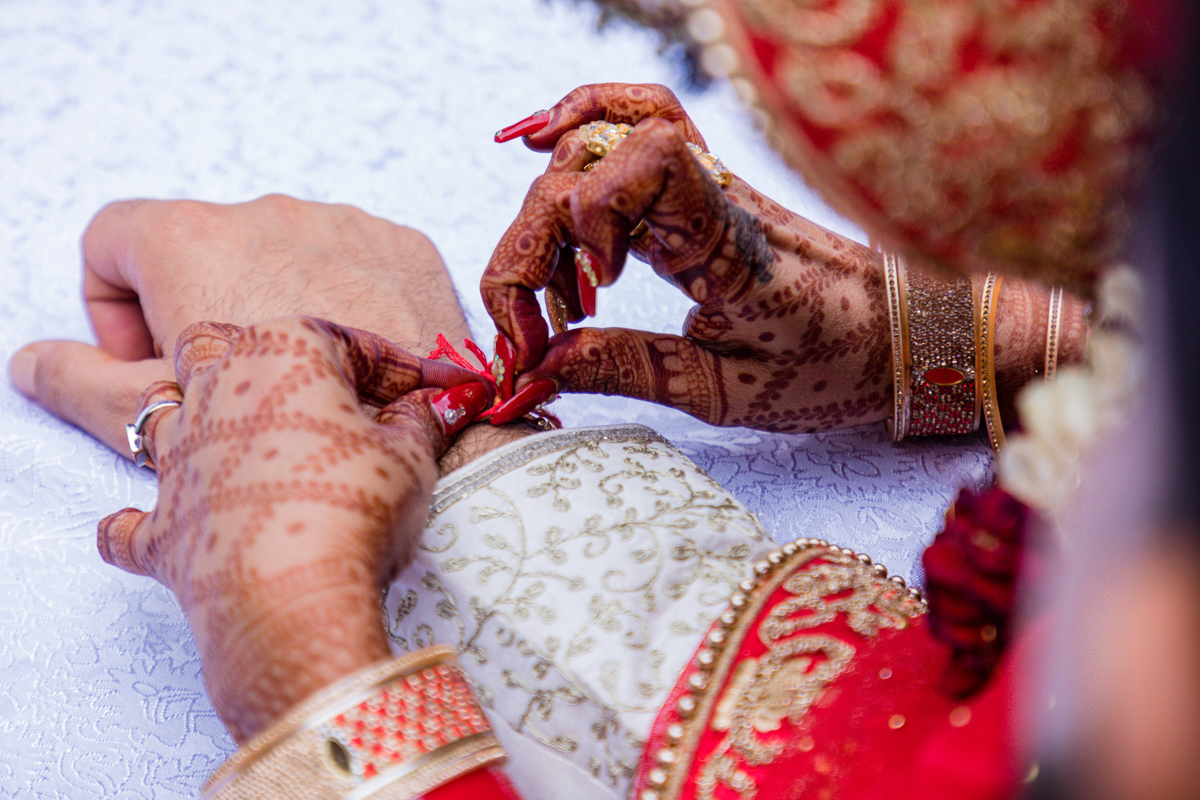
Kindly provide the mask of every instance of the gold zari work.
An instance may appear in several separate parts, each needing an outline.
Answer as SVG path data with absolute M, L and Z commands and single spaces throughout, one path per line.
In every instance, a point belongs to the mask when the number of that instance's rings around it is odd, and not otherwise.
M 771 140 L 844 211 L 915 261 L 927 259 L 980 273 L 1004 264 L 1018 272 L 1058 271 L 1077 281 L 1107 265 L 1127 224 L 1121 194 L 1129 181 L 1138 138 L 1151 120 L 1152 100 L 1146 80 L 1133 69 L 1118 67 L 1111 30 L 1121 30 L 1128 10 L 1123 0 L 1052 0 L 975 3 L 862 0 L 730 0 L 751 28 L 783 45 L 767 77 L 778 90 L 793 114 L 773 107 L 775 121 L 797 126 L 791 133 L 770 129 Z M 878 52 L 864 52 L 860 45 L 881 30 L 887 31 Z
M 885 579 L 886 570 L 872 565 L 869 559 L 823 543 L 806 540 L 791 545 L 755 568 L 761 577 L 754 585 L 744 583 L 731 598 L 729 612 L 720 619 L 726 629 L 715 637 L 711 632 L 707 641 L 721 652 L 701 683 L 705 688 L 680 701 L 678 710 L 686 720 L 671 738 L 680 757 L 649 780 L 663 800 L 680 798 L 689 775 L 694 775 L 696 796 L 705 800 L 732 795 L 748 799 L 757 797 L 757 788 L 748 768 L 770 764 L 782 754 L 782 745 L 760 735 L 778 730 L 785 720 L 798 725 L 830 684 L 850 665 L 856 652 L 854 642 L 814 629 L 840 618 L 852 632 L 869 639 L 885 628 L 902 629 L 926 610 L 923 601 L 899 579 Z M 703 735 L 714 732 L 723 734 L 718 746 L 699 764 L 689 763 Z M 738 658 L 738 652 L 757 624 L 757 637 L 767 649 L 760 657 Z M 780 589 L 790 596 L 767 610 L 768 600 Z M 697 655 L 702 666 L 714 651 Z

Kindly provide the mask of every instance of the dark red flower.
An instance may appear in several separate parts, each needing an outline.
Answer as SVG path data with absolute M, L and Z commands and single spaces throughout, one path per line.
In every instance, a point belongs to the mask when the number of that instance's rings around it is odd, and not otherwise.
M 946 525 L 923 555 L 930 624 L 933 635 L 951 648 L 953 654 L 943 684 L 947 692 L 960 697 L 973 693 L 986 681 L 1008 642 L 1017 590 L 1018 576 L 1027 558 L 1029 531 L 1036 517 L 1027 506 L 997 486 L 978 495 L 964 488 L 947 515 Z

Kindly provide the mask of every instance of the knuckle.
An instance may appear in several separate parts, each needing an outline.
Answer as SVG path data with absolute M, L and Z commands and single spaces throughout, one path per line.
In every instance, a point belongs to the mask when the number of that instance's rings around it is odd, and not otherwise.
M 141 206 L 153 201 L 137 200 L 118 200 L 107 203 L 95 213 L 82 234 L 81 240 L 84 251 L 89 250 L 89 243 L 104 229 L 116 219 L 130 216 Z
M 220 208 L 214 204 L 190 200 L 180 200 L 153 204 L 144 208 L 147 224 L 156 237 L 167 241 L 183 243 L 210 240 L 219 235 L 225 220 Z
M 645 145 L 656 147 L 665 151 L 670 151 L 687 148 L 683 135 L 675 125 L 666 119 L 655 117 L 643 120 L 629 136 L 634 136 Z
M 648 91 L 652 92 L 661 105 L 673 105 L 678 106 L 679 104 L 677 97 L 671 89 L 664 85 L 655 83 L 643 84 Z
M 549 173 L 538 176 L 532 181 L 527 198 L 529 202 L 538 203 L 553 203 L 561 196 L 565 188 L 574 186 L 576 180 L 570 175 L 559 173 Z
M 280 193 L 272 193 L 262 196 L 250 202 L 272 213 L 285 217 L 291 217 L 299 214 L 304 206 L 304 202 L 290 196 Z
M 388 223 L 393 229 L 398 241 L 404 252 L 419 259 L 435 259 L 440 266 L 441 260 L 434 242 L 424 233 L 416 229 L 404 226 Z

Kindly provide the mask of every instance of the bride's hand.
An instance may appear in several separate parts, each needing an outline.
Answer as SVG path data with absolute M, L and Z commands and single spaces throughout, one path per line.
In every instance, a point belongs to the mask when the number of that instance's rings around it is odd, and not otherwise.
M 517 218 L 496 247 L 480 285 L 484 301 L 498 328 L 515 346 L 518 396 L 496 418 L 504 419 L 558 391 L 628 395 L 670 405 L 711 423 L 800 433 L 884 419 L 890 407 L 888 312 L 879 254 L 789 212 L 736 177 L 721 190 L 686 145 L 708 148 L 670 90 L 660 86 L 605 84 L 577 88 L 549 111 L 540 130 L 525 136 L 530 148 L 554 151 L 548 171 L 534 182 Z M 550 338 L 535 293 L 549 286 L 566 300 L 571 321 L 579 320 L 594 302 L 588 279 L 575 268 L 574 249 L 587 250 L 600 287 L 617 281 L 629 252 L 698 303 L 683 322 L 682 337 L 621 329 L 581 328 Z M 602 119 L 636 126 L 623 142 L 589 173 L 582 168 L 592 160 L 577 130 L 581 124 Z M 643 219 L 649 230 L 635 239 L 631 235 Z
M 154 411 L 143 435 L 158 472 L 159 500 L 150 513 L 127 508 L 101 521 L 97 541 L 103 559 L 128 571 L 153 577 L 176 593 L 197 641 L 209 695 L 233 737 L 244 742 L 305 696 L 341 676 L 390 655 L 379 613 L 382 586 L 407 562 L 427 516 L 438 456 L 488 402 L 488 393 L 472 372 L 415 357 L 376 335 L 309 318 L 291 318 L 245 328 L 200 322 L 179 334 L 174 364 L 179 384 L 159 382 L 143 392 L 138 409 L 160 400 L 183 401 L 182 407 Z M 374 423 L 360 413 L 359 401 L 382 408 Z

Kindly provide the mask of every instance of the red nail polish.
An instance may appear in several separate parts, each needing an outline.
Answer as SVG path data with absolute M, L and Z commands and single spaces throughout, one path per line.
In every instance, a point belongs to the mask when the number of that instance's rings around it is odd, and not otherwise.
M 498 392 L 501 402 L 509 400 L 512 396 L 515 377 L 515 350 L 509 339 L 504 334 L 497 334 L 494 345 L 495 355 L 492 364 L 492 374 L 496 380 Z
M 494 141 L 498 143 L 502 143 L 537 132 L 543 129 L 550 120 L 551 113 L 547 110 L 541 110 L 523 120 L 508 127 L 502 129 L 495 134 Z
M 481 383 L 473 382 L 457 386 L 440 393 L 432 398 L 431 405 L 442 420 L 446 436 L 454 436 L 479 415 L 487 403 L 487 391 Z
M 554 380 L 548 379 L 540 379 L 534 381 L 515 394 L 510 400 L 495 409 L 491 417 L 491 424 L 496 425 L 505 424 L 526 414 L 538 407 L 553 400 L 558 395 L 558 387 Z
M 597 296 L 597 289 L 599 278 L 596 268 L 596 259 L 586 250 L 582 248 L 576 251 L 575 260 L 579 298 L 582 311 L 588 317 L 592 317 L 596 314 Z

